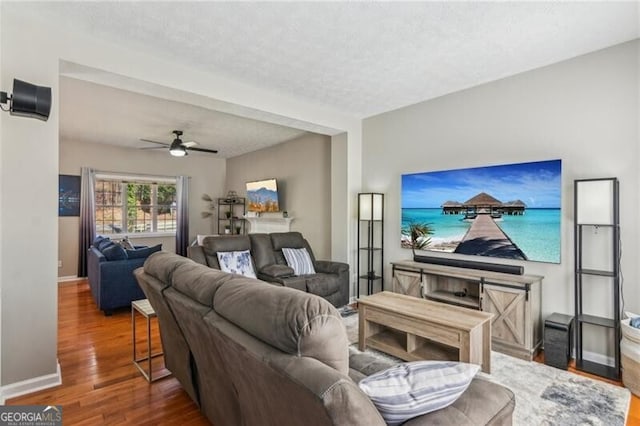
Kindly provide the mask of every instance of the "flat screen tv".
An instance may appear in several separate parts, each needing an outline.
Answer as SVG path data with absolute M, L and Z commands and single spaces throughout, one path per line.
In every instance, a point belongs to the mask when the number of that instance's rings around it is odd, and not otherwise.
M 561 160 L 544 161 L 408 174 L 402 175 L 401 190 L 401 245 L 405 248 L 412 248 L 411 225 L 428 225 L 428 234 L 418 239 L 420 249 L 462 254 L 556 263 L 560 263 L 561 189 Z
M 246 182 L 246 188 L 248 203 L 248 211 L 253 212 L 276 212 L 280 211 L 279 205 L 279 201 L 276 178 L 250 182 Z

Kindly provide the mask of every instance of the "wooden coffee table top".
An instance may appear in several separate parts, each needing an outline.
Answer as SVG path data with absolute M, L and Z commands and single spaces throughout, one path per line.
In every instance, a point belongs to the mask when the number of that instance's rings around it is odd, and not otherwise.
M 387 291 L 385 291 L 359 299 L 358 303 L 373 308 L 377 308 L 403 316 L 446 326 L 450 328 L 464 330 L 468 331 L 488 321 L 493 317 L 492 313 L 484 312 L 467 308 L 452 305 L 418 298 Z

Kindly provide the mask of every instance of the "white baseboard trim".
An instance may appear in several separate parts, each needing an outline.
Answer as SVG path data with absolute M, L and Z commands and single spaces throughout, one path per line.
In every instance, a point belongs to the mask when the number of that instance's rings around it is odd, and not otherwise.
M 66 276 L 58 277 L 57 282 L 60 283 L 65 282 L 74 281 L 79 279 L 77 275 L 73 275 L 75 276 Z
M 33 378 L 3 386 L 0 389 L 0 405 L 4 405 L 5 401 L 8 399 L 35 392 L 60 385 L 62 382 L 61 371 L 59 362 L 55 362 L 57 366 L 56 373 Z
M 607 365 L 613 367 L 615 363 L 613 357 L 609 357 L 603 354 L 587 351 L 583 351 L 583 359 L 601 364 Z

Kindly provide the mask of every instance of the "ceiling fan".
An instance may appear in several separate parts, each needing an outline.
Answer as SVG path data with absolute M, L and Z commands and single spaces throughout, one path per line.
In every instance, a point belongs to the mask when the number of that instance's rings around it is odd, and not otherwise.
M 153 143 L 169 147 L 169 151 L 172 156 L 182 157 L 187 155 L 189 153 L 186 151 L 194 151 L 212 153 L 218 153 L 218 151 L 216 150 L 201 148 L 196 148 L 197 142 L 193 141 L 184 141 L 180 138 L 183 134 L 183 131 L 179 130 L 175 130 L 171 132 L 175 134 L 175 138 L 171 144 L 142 138 L 140 139 L 141 141 Z M 141 148 L 144 149 L 160 149 L 160 147 L 154 147 L 152 148 Z

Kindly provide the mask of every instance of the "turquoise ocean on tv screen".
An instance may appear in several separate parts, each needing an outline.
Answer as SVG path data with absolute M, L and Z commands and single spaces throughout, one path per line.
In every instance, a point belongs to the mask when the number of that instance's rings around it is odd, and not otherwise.
M 503 231 L 525 254 L 529 260 L 534 261 L 560 263 L 560 232 L 561 210 L 552 208 L 548 209 L 527 208 L 525 214 L 521 216 L 511 216 L 505 215 L 496 223 Z M 461 220 L 464 215 L 448 215 L 442 214 L 442 208 L 402 208 L 402 225 L 403 229 L 410 222 L 429 223 L 435 231 L 431 237 L 433 244 L 449 241 L 461 241 L 472 223 Z

